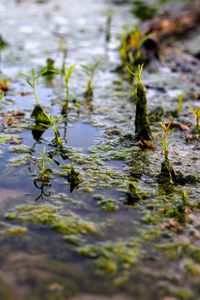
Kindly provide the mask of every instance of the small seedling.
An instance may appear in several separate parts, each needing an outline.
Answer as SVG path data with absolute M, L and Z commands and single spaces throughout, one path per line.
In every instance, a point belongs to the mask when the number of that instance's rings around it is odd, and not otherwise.
M 169 150 L 169 146 L 167 140 L 169 136 L 171 133 L 170 127 L 172 123 L 172 121 L 171 119 L 167 125 L 163 122 L 160 122 L 160 124 L 162 128 L 163 132 L 161 136 L 160 137 L 162 144 L 162 148 L 164 155 L 165 159 L 168 159 Z
M 39 99 L 36 88 L 38 80 L 38 79 L 48 71 L 48 68 L 46 67 L 36 73 L 34 67 L 32 70 L 31 75 L 25 74 L 26 73 L 21 73 L 22 76 L 25 77 L 27 84 L 32 88 L 34 95 L 36 103 L 36 104 L 32 112 L 31 117 L 35 119 L 36 124 L 41 124 L 39 123 L 45 124 L 49 124 L 51 123 L 51 119 L 50 117 L 41 106 L 39 100 Z
M 200 121 L 199 123 L 200 119 L 200 107 L 197 107 L 189 106 L 190 111 L 191 111 L 196 119 L 196 125 L 195 129 L 198 133 L 200 130 Z
M 36 102 L 36 105 L 40 105 L 39 99 L 37 93 L 36 88 L 38 80 L 38 79 L 48 71 L 48 68 L 46 67 L 44 68 L 37 73 L 36 73 L 34 68 L 32 68 L 31 73 L 31 75 L 23 73 L 20 74 L 25 78 L 28 85 L 32 88 Z
M 175 110 L 171 111 L 168 112 L 168 115 L 171 115 L 173 117 L 179 117 L 179 115 L 183 107 L 183 102 L 184 94 L 180 94 L 178 97 L 177 101 L 178 103 L 177 108 Z
M 52 173 L 51 169 L 50 169 L 46 167 L 46 162 L 47 160 L 51 162 L 49 163 L 52 163 L 52 160 L 48 157 L 46 157 L 46 147 L 44 147 L 42 152 L 39 154 L 41 155 L 40 164 L 37 163 L 33 161 L 33 163 L 36 167 L 38 170 L 37 174 L 37 178 L 34 180 L 41 182 L 45 184 L 48 184 L 51 178 L 51 173 Z
M 81 68 L 82 66 L 84 72 L 88 77 L 87 89 L 85 93 L 85 97 L 88 99 L 92 99 L 93 95 L 93 87 L 94 77 L 97 69 L 99 66 L 100 62 L 99 60 L 95 63 L 87 66 L 85 65 L 81 65 Z
M 171 132 L 170 127 L 172 123 L 172 121 L 171 119 L 167 126 L 164 122 L 160 122 L 163 132 L 163 133 L 160 137 L 162 144 L 162 148 L 164 155 L 164 160 L 161 165 L 161 171 L 158 177 L 158 182 L 161 183 L 172 183 L 176 182 L 178 177 L 177 176 L 171 164 L 168 156 L 169 154 L 169 146 L 167 140 Z
M 69 82 L 72 74 L 75 69 L 76 65 L 76 64 L 73 65 L 69 67 L 65 66 L 67 65 L 65 64 L 64 63 L 63 70 L 53 69 L 52 71 L 55 73 L 62 75 L 64 77 L 65 87 L 66 89 L 65 102 L 63 106 L 63 109 L 64 107 L 66 111 L 68 111 L 69 105 L 69 99 L 70 101 L 69 92 Z
M 150 126 L 148 118 L 147 107 L 147 102 L 146 89 L 142 82 L 142 79 L 143 65 L 138 65 L 138 72 L 136 73 L 132 72 L 128 66 L 126 66 L 127 71 L 134 76 L 136 82 L 136 86 L 134 89 L 134 96 L 136 100 L 136 107 L 135 126 L 135 136 L 137 141 L 144 140 L 148 141 L 152 139 L 152 135 Z
M 52 123 L 50 127 L 53 131 L 55 136 L 53 140 L 52 139 L 52 143 L 56 145 L 58 148 L 58 149 L 62 150 L 63 146 L 63 142 L 60 136 L 60 133 L 56 125 L 57 125 L 58 122 L 62 117 L 63 116 L 56 118 L 50 118 L 52 119 Z

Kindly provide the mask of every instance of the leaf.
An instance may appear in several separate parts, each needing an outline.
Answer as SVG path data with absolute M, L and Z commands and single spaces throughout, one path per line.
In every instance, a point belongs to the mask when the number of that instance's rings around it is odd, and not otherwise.
M 42 71 L 41 69 L 37 75 L 37 79 L 38 78 L 44 74 L 49 70 L 48 67 L 43 68 Z
M 33 83 L 31 83 L 30 79 L 27 79 L 26 81 L 29 86 L 33 88 Z
M 48 125 L 46 124 L 51 124 L 51 118 L 39 104 L 36 104 L 34 108 L 31 115 L 31 118 L 34 118 L 36 123 L 38 124 L 39 123 L 44 125 L 44 124 Z
M 65 75 L 64 74 L 61 70 L 55 69 L 49 69 L 50 72 L 61 75 Z

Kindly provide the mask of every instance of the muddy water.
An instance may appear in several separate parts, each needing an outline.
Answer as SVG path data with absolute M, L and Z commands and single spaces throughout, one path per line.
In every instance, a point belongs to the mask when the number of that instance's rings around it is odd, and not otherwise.
M 42 299 L 54 300 L 69 299 L 165 299 L 198 299 L 200 275 L 199 224 L 199 182 L 167 187 L 158 184 L 157 179 L 163 157 L 159 139 L 155 151 L 143 151 L 133 144 L 135 106 L 128 100 L 133 87 L 120 75 L 113 71 L 120 63 L 118 48 L 121 34 L 125 25 L 132 26 L 138 22 L 131 13 L 132 6 L 128 4 L 119 5 L 106 1 L 79 0 L 71 1 L 1 1 L 0 5 L 0 33 L 10 46 L 1 51 L 0 78 L 9 80 L 10 88 L 1 103 L 1 135 L 5 138 L 0 147 L 0 239 L 1 243 L 0 298 L 5 300 Z M 63 140 L 64 154 L 62 155 L 53 144 L 54 132 L 52 128 L 47 128 L 38 140 L 33 131 L 34 122 L 30 117 L 35 101 L 31 90 L 19 72 L 31 72 L 32 67 L 39 69 L 45 66 L 47 57 L 54 59 L 56 68 L 62 67 L 63 54 L 60 48 L 62 35 L 68 46 L 67 65 L 78 64 L 70 82 L 70 107 L 67 123 L 63 119 L 58 122 L 57 127 Z M 178 93 L 184 92 L 186 96 L 182 111 L 177 123 L 186 122 L 192 128 L 195 121 L 188 109 L 188 104 L 195 104 L 190 93 L 199 91 L 193 74 L 198 74 L 198 64 L 192 64 L 189 57 L 180 56 L 178 61 L 191 66 L 192 71 L 185 75 L 180 68 L 175 71 L 176 61 L 153 66 L 144 75 L 144 82 L 148 87 L 149 111 L 160 105 L 167 111 L 176 109 Z M 171 135 L 170 158 L 175 168 L 187 175 L 200 176 L 198 142 L 185 143 L 185 132 L 175 129 Z M 51 83 L 42 78 L 39 82 L 37 89 L 40 101 L 50 115 L 56 117 L 60 116 L 62 103 L 65 95 L 63 83 L 60 77 L 56 75 Z M 86 102 L 83 95 L 86 88 L 87 80 L 79 65 L 92 63 L 98 59 L 102 61 L 95 77 L 93 103 Z M 45 145 L 45 166 L 52 171 L 48 184 L 42 186 L 40 182 L 35 182 L 41 172 L 41 155 Z M 113 8 L 112 37 L 109 46 L 105 42 L 105 13 L 109 8 Z M 183 190 L 188 192 L 189 219 L 183 223 L 176 212 L 182 204 Z M 67 172 L 72 165 L 82 179 L 72 192 L 72 185 Z M 136 184 L 142 200 L 129 203 L 131 191 L 128 187 L 131 180 Z M 160 131 L 159 123 L 152 123 L 154 135 Z M 76 100 L 81 106 L 79 115 L 72 100 Z M 23 116 L 12 115 L 15 110 L 24 112 Z

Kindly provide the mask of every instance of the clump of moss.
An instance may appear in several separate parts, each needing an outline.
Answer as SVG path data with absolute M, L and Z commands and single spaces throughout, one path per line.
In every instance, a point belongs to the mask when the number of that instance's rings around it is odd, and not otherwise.
M 95 195 L 94 197 L 98 204 L 104 212 L 105 211 L 109 212 L 113 212 L 117 210 L 118 210 L 119 207 L 117 201 L 115 201 L 112 199 L 107 199 L 109 200 L 104 199 L 104 197 L 100 195 Z
M 138 242 L 130 239 L 126 241 L 108 242 L 100 243 L 96 245 L 90 245 L 78 248 L 78 253 L 80 254 L 96 260 L 97 273 L 102 274 L 107 274 L 111 275 L 120 276 L 127 274 L 127 270 L 129 270 L 133 265 L 137 263 L 141 255 Z
M 132 205 L 136 204 L 136 203 L 141 201 L 143 199 L 142 195 L 139 190 L 138 187 L 137 187 L 135 182 L 131 181 L 130 181 L 128 185 L 127 200 L 126 198 L 125 204 Z
M 96 228 L 93 223 L 90 222 L 83 219 L 79 216 L 69 211 L 62 213 L 62 209 L 52 205 L 44 205 L 24 205 L 16 207 L 15 211 L 10 212 L 5 216 L 9 220 L 16 220 L 23 223 L 34 223 L 46 225 L 60 233 L 66 235 L 84 235 L 90 233 L 96 233 Z

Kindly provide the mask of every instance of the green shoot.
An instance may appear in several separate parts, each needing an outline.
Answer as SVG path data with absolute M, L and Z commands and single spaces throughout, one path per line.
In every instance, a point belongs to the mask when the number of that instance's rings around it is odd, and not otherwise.
M 52 72 L 62 75 L 64 77 L 65 87 L 66 88 L 65 103 L 65 104 L 68 109 L 69 101 L 69 82 L 72 74 L 76 66 L 76 64 L 73 65 L 69 67 L 65 66 L 67 65 L 65 64 L 64 63 L 63 70 L 53 69 Z
M 56 119 L 52 118 L 52 125 L 50 126 L 54 132 L 55 138 L 53 139 L 53 143 L 55 143 L 59 149 L 62 149 L 63 145 L 62 139 L 61 139 L 59 130 L 58 129 L 56 125 L 62 116 L 61 117 L 55 118 Z
M 85 92 L 86 97 L 91 98 L 92 98 L 93 94 L 93 85 L 95 73 L 98 67 L 99 67 L 100 61 L 99 59 L 96 63 L 86 66 L 87 65 L 81 65 L 82 68 L 84 72 L 88 77 L 89 78 L 88 80 L 86 94 Z
M 44 145 L 43 151 L 40 153 L 41 157 L 40 161 L 40 165 L 37 164 L 33 162 L 34 164 L 39 170 L 37 178 L 37 181 L 42 181 L 40 182 L 48 183 L 50 180 L 51 174 L 52 170 L 46 167 L 46 162 L 47 160 L 51 162 L 49 163 L 52 163 L 52 160 L 48 157 L 47 159 L 46 156 L 46 148 Z
M 142 84 L 142 79 L 141 79 L 142 77 L 144 65 L 142 64 L 143 65 L 138 65 L 138 71 L 137 73 L 133 72 L 126 64 L 126 68 L 129 73 L 134 76 L 135 79 L 137 84 L 140 85 Z
M 34 68 L 32 68 L 31 75 L 23 73 L 20 74 L 24 77 L 25 77 L 27 84 L 32 88 L 34 96 L 36 101 L 36 105 L 40 105 L 38 95 L 36 90 L 36 86 L 39 78 L 40 77 L 45 74 L 48 70 L 48 67 L 46 67 L 44 68 L 37 73 L 36 73 Z
M 196 130 L 199 131 L 200 129 L 200 123 L 199 125 L 200 117 L 200 107 L 194 107 L 190 105 L 189 108 L 190 110 L 193 114 L 196 119 Z
M 176 110 L 178 115 L 179 115 L 183 107 L 183 102 L 184 94 L 180 94 L 178 97 L 178 105 Z
M 171 119 L 167 125 L 164 122 L 160 122 L 160 124 L 163 130 L 163 133 L 161 137 L 162 147 L 164 154 L 166 160 L 168 160 L 169 148 L 167 141 L 168 138 L 171 132 L 170 127 L 172 123 L 172 121 Z

